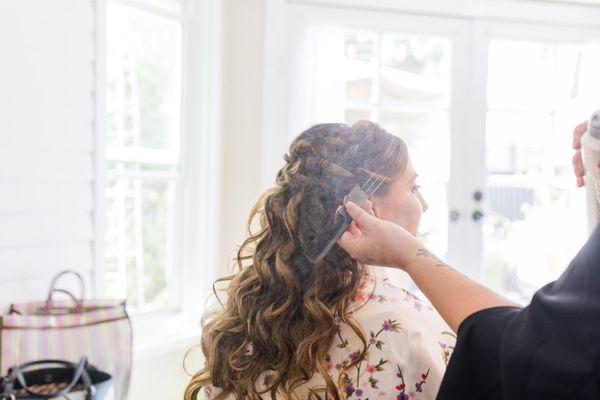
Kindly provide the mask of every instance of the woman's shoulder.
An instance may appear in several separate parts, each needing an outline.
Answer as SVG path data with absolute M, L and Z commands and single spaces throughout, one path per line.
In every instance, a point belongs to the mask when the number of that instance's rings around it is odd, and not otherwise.
M 400 336 L 407 337 L 417 334 L 421 336 L 428 335 L 447 336 L 446 332 L 452 331 L 429 302 L 406 287 L 400 286 L 395 284 L 385 277 L 376 276 L 370 278 L 367 284 L 361 286 L 357 292 L 352 306 L 350 315 L 361 327 L 365 333 L 382 329 L 388 331 L 394 327 L 402 331 Z M 394 339 L 401 342 L 405 340 Z
M 350 398 L 391 398 L 425 400 L 434 399 L 454 343 L 450 330 L 429 303 L 405 287 L 397 286 L 384 276 L 370 275 L 358 289 L 349 316 L 353 322 L 357 323 L 364 336 L 365 343 L 358 336 L 350 324 L 339 319 L 339 327 L 326 360 L 326 369 L 335 378 L 341 373 L 342 382 L 346 382 L 344 389 Z M 361 359 L 362 349 L 366 350 L 365 356 Z M 354 364 L 353 368 L 344 368 Z

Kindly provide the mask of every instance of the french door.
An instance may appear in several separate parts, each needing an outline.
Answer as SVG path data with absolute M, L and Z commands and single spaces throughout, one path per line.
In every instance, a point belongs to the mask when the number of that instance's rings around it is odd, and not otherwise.
M 527 302 L 538 288 L 558 277 L 584 242 L 587 234 L 584 192 L 576 189 L 571 164 L 573 152 L 571 148 L 573 127 L 588 117 L 594 109 L 600 108 L 600 32 L 561 28 L 502 23 L 475 23 L 473 33 L 476 52 L 472 62 L 478 66 L 476 73 L 481 86 L 472 88 L 472 111 L 476 117 L 469 141 L 478 149 L 471 156 L 473 168 L 469 168 L 469 185 L 474 195 L 482 191 L 481 214 L 472 214 L 471 218 L 480 217 L 478 223 L 469 224 L 468 240 L 472 245 L 467 263 L 476 267 L 481 281 L 518 301 Z
M 317 8 L 295 6 L 281 11 L 285 22 L 277 30 L 279 37 L 267 47 L 267 61 L 272 72 L 267 74 L 266 145 L 280 155 L 292 138 L 312 123 L 343 121 L 350 124 L 362 119 L 374 121 L 406 142 L 430 208 L 423 216 L 420 234 L 430 248 L 462 271 L 519 301 L 527 301 L 534 290 L 559 274 L 585 238 L 586 228 L 582 193 L 575 190 L 570 167 L 570 130 L 600 103 L 600 55 L 600 50 L 593 40 L 599 33 L 504 23 L 498 24 L 455 18 L 446 18 L 321 7 Z M 267 178 L 276 164 L 265 165 Z

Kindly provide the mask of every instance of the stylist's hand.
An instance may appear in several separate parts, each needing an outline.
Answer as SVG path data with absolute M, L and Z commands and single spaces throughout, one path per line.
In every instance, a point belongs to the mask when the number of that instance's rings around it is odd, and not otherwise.
M 577 182 L 577 187 L 581 187 L 585 185 L 585 181 L 584 177 L 586 173 L 583 163 L 581 145 L 581 138 L 587 131 L 588 125 L 587 121 L 580 124 L 574 129 L 573 136 L 573 147 L 576 151 L 573 157 L 573 167 Z M 596 165 L 596 169 L 590 173 L 591 181 L 594 182 L 598 204 L 600 204 L 600 162 Z
M 574 172 L 576 176 L 577 183 L 577 187 L 581 187 L 585 185 L 584 179 L 585 171 L 582 158 L 581 145 L 581 138 L 587 130 L 587 121 L 586 121 L 576 126 L 573 132 L 573 149 L 575 149 L 575 153 L 572 161 Z
M 346 210 L 353 220 L 348 229 L 338 241 L 339 245 L 351 255 L 351 257 L 364 264 L 405 268 L 416 255 L 423 244 L 405 229 L 388 221 L 378 219 L 352 202 L 346 202 Z

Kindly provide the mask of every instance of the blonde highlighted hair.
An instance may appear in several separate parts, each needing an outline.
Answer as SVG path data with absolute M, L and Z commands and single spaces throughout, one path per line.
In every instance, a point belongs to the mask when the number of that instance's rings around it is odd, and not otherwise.
M 356 361 L 343 369 L 350 369 L 365 356 L 366 340 L 361 328 L 347 313 L 353 297 L 365 274 L 364 268 L 336 244 L 323 260 L 313 266 L 304 255 L 304 249 L 330 238 L 335 209 L 355 185 L 361 185 L 374 175 L 387 177 L 378 191 L 378 195 L 385 195 L 390 183 L 402 174 L 407 165 L 407 148 L 401 139 L 386 132 L 374 123 L 362 121 L 350 127 L 343 124 L 322 124 L 311 127 L 294 140 L 284 158 L 285 164 L 277 174 L 275 187 L 267 191 L 254 206 L 248 221 L 248 237 L 238 250 L 236 260 L 237 272 L 216 282 L 228 282 L 227 299 L 221 309 L 206 316 L 203 325 L 201 345 L 206 361 L 205 367 L 194 375 L 185 391 L 184 400 L 196 400 L 201 389 L 211 384 L 220 390 L 214 399 L 223 399 L 231 395 L 238 399 L 262 399 L 266 393 L 272 398 L 296 399 L 298 388 L 318 373 L 324 379 L 325 387 L 311 389 L 308 399 L 345 399 L 340 375 L 336 383 L 327 373 L 324 361 L 337 331 L 336 317 L 352 328 L 363 344 L 362 354 Z M 256 221 L 259 227 L 254 233 L 250 230 Z M 263 379 L 265 372 L 269 372 L 270 380 Z

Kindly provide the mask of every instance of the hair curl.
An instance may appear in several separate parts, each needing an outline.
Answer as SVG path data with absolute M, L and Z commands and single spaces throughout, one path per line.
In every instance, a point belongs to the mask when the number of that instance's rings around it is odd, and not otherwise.
M 284 158 L 285 164 L 276 176 L 276 186 L 264 193 L 251 212 L 248 223 L 248 236 L 239 249 L 235 259 L 239 272 L 216 281 L 228 283 L 226 304 L 213 315 L 204 317 L 201 345 L 206 361 L 205 367 L 193 376 L 185 391 L 184 400 L 195 400 L 201 388 L 210 384 L 222 390 L 214 399 L 223 399 L 232 393 L 236 399 L 260 399 L 268 392 L 274 400 L 278 394 L 286 399 L 296 399 L 295 390 L 318 372 L 324 379 L 325 387 L 310 390 L 309 399 L 325 399 L 328 393 L 337 400 L 345 397 L 339 377 L 337 387 L 325 369 L 324 361 L 336 332 L 336 317 L 352 328 L 363 344 L 363 353 L 356 362 L 346 367 L 351 368 L 365 356 L 366 340 L 361 329 L 348 313 L 354 294 L 364 277 L 364 268 L 336 244 L 323 260 L 314 266 L 308 261 L 303 250 L 329 237 L 335 210 L 354 186 L 363 184 L 371 176 L 384 176 L 386 180 L 377 193 L 385 196 L 391 182 L 403 174 L 407 161 L 407 147 L 401 139 L 386 132 L 374 123 L 362 121 L 350 127 L 343 124 L 319 124 L 305 131 L 294 140 Z M 267 370 L 273 378 L 268 381 L 258 381 Z M 251 227 L 257 218 L 259 230 L 253 233 Z

